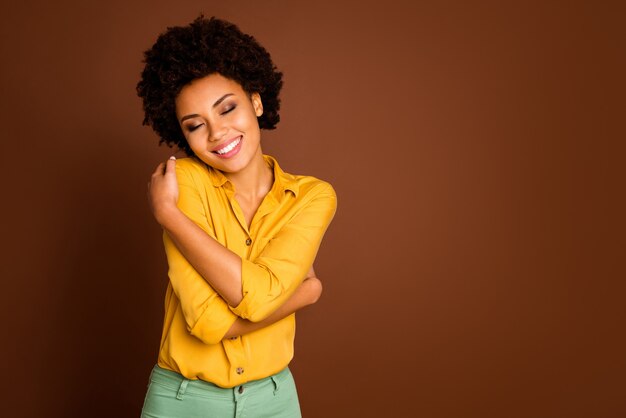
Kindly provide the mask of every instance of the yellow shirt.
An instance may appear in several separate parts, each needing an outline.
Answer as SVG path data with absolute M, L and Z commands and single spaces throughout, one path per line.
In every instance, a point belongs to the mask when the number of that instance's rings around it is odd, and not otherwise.
M 223 387 L 233 387 L 249 381 L 264 378 L 276 373 L 286 367 L 292 358 L 295 333 L 295 315 L 291 315 L 267 327 L 233 339 L 222 339 L 238 316 L 255 322 L 264 319 L 284 303 L 304 279 L 315 258 L 323 236 L 336 211 L 336 196 L 331 184 L 309 176 L 296 176 L 283 172 L 274 158 L 264 154 L 264 160 L 274 171 L 274 184 L 262 202 L 248 228 L 243 213 L 234 197 L 234 187 L 223 174 L 195 158 L 177 159 L 176 170 L 179 187 L 178 207 L 208 234 L 242 258 L 242 302 L 236 307 L 230 307 L 189 263 L 179 251 L 166 232 L 163 236 L 169 269 L 169 279 L 165 300 L 165 316 L 158 360 L 158 366 L 177 372 L 190 379 L 201 379 Z

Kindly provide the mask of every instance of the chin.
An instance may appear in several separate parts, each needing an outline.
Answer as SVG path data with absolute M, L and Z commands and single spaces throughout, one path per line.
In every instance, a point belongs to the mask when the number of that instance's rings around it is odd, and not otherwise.
M 227 161 L 213 161 L 213 164 L 209 163 L 208 164 L 217 169 L 226 173 L 236 173 L 244 169 L 248 164 L 242 160 L 236 161 L 238 162 L 232 161 L 225 160 Z

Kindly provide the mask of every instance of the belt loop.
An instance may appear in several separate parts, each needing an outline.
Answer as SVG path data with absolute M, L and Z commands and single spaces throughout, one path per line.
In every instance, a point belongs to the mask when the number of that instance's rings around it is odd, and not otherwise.
M 176 398 L 179 400 L 183 400 L 183 396 L 185 393 L 189 380 L 185 378 L 183 378 L 183 380 L 179 388 Z

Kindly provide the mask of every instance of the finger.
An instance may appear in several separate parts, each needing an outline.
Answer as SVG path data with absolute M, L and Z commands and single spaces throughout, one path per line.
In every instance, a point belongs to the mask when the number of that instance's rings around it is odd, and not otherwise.
M 161 174 L 162 176 L 164 168 L 164 163 L 160 163 L 155 170 L 152 175 L 153 177 L 157 176 Z
M 165 164 L 166 164 L 165 168 L 165 172 L 166 174 L 170 173 L 174 173 L 175 175 L 176 158 L 173 156 L 171 156 Z

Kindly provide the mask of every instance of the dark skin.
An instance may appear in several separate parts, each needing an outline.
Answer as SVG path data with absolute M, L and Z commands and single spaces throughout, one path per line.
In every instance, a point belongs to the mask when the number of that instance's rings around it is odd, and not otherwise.
M 262 104 L 259 94 L 249 95 L 241 89 L 240 85 L 217 74 L 213 74 L 191 83 L 182 89 L 176 101 L 178 117 L 187 140 L 197 157 L 223 173 L 235 187 L 235 197 L 243 212 L 249 226 L 259 206 L 271 188 L 274 180 L 272 170 L 265 164 L 260 144 L 260 133 L 257 119 L 262 113 Z M 169 235 L 179 250 L 198 272 L 230 306 L 236 307 L 243 299 L 241 277 L 241 258 L 207 234 L 184 214 L 177 206 L 178 188 L 175 171 L 176 160 L 172 158 L 165 163 L 159 164 L 152 176 L 149 186 L 149 197 L 154 217 Z M 312 265 L 306 278 L 289 299 L 276 311 L 267 318 L 255 323 L 239 318 L 227 333 L 226 338 L 245 334 L 269 325 L 318 300 L 321 294 L 322 287 Z M 233 150 L 220 156 L 218 151 Z

